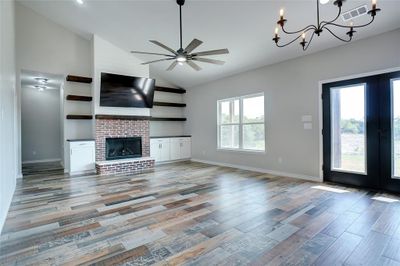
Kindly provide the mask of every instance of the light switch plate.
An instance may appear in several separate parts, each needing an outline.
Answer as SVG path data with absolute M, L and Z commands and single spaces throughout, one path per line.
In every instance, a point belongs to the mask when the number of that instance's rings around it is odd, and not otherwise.
M 307 130 L 311 130 L 312 128 L 312 123 L 304 123 L 304 129 Z
M 312 116 L 310 115 L 303 115 L 302 118 L 302 122 L 312 122 Z

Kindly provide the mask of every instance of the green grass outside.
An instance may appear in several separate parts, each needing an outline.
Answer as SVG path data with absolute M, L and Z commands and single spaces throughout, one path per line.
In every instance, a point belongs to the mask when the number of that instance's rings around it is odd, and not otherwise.
M 364 159 L 362 155 L 350 155 L 346 154 L 348 155 L 342 155 L 342 169 L 344 170 L 359 171 L 361 172 L 365 169 L 362 169 L 363 165 L 363 161 Z M 395 161 L 395 175 L 400 177 L 400 157 L 397 157 Z

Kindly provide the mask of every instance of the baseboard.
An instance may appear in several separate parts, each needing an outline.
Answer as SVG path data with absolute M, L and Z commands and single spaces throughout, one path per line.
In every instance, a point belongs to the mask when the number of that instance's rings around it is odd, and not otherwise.
M 224 163 L 193 158 L 192 157 L 191 161 L 196 162 L 214 165 L 227 167 L 234 168 L 251 171 L 269 174 L 279 176 L 288 177 L 305 180 L 318 182 L 322 182 L 322 180 L 318 177 L 311 176 L 299 174 L 291 173 L 284 172 L 266 169 L 262 168 L 258 168 L 241 165 L 225 163 Z
M 22 161 L 22 164 L 33 163 L 39 163 L 52 162 L 61 161 L 61 158 L 53 158 L 49 159 L 36 160 Z
M 191 161 L 190 157 L 185 159 L 172 160 L 160 162 L 155 162 L 155 165 L 161 165 L 174 163 L 187 161 Z

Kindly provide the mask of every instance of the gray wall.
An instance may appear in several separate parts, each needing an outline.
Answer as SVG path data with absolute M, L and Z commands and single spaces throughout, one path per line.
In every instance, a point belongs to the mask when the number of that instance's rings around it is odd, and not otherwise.
M 22 158 L 22 162 L 36 161 L 57 160 L 61 160 L 61 141 L 60 90 L 46 90 L 41 92 L 34 88 L 28 87 L 22 87 L 21 96 L 21 124 Z
M 400 67 L 400 55 L 399 51 L 400 35 L 400 29 L 384 34 L 288 61 L 247 72 L 189 89 L 186 98 L 187 105 L 186 112 L 188 119 L 185 130 L 187 134 L 192 134 L 192 157 L 195 159 L 255 168 L 296 177 L 319 179 L 320 175 L 320 155 L 319 104 L 320 100 L 319 87 L 319 81 L 396 67 Z M 220 99 L 259 92 L 265 92 L 266 128 L 266 154 L 256 154 L 236 152 L 217 151 L 217 118 L 216 101 Z M 313 130 L 303 130 L 302 115 L 311 115 L 313 119 Z
M 17 156 L 16 141 L 16 90 L 15 63 L 15 45 L 14 38 L 15 34 L 14 11 L 14 1 L 0 1 L 0 88 L 0 234 L 2 229 L 12 198 L 15 189 L 16 181 Z

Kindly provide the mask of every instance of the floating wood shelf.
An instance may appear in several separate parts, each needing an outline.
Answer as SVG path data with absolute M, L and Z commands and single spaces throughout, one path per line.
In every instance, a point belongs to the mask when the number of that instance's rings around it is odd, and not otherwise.
M 175 118 L 159 117 L 151 117 L 151 119 L 149 120 L 154 121 L 185 121 L 188 119 L 184 118 Z
M 88 102 L 92 101 L 92 97 L 88 96 L 72 95 L 67 95 L 66 99 L 68 100 L 75 101 L 84 101 Z
M 88 84 L 92 83 L 92 78 L 88 77 L 76 76 L 72 75 L 68 75 L 66 78 L 67 81 L 76 82 L 84 83 L 88 83 Z
M 67 115 L 66 118 L 68 119 L 83 120 L 89 120 L 93 119 L 93 116 L 91 115 Z
M 174 93 L 182 94 L 186 93 L 186 90 L 185 89 L 177 88 L 179 89 L 175 88 L 164 87 L 156 86 L 155 89 L 155 91 L 165 92 Z
M 98 119 L 114 119 L 131 120 L 150 120 L 151 117 L 149 116 L 133 116 L 125 115 L 95 115 L 95 118 Z
M 156 106 L 172 107 L 186 107 L 186 104 L 184 103 L 178 103 L 162 102 L 154 102 L 153 105 Z

